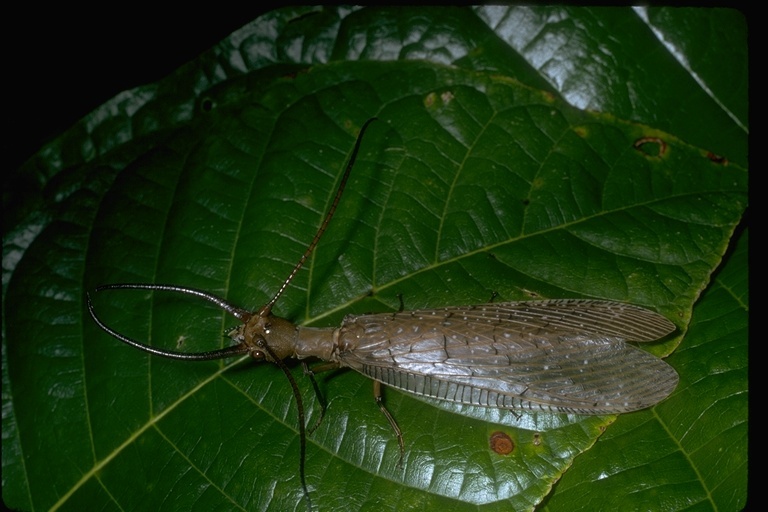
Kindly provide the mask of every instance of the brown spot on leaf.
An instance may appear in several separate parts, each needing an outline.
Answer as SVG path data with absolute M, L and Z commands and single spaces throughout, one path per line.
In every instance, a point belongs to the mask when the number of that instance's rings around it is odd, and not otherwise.
M 724 166 L 728 164 L 728 160 L 724 157 L 716 154 L 710 151 L 708 151 L 706 155 L 708 159 L 714 163 Z
M 667 144 L 663 139 L 656 137 L 643 137 L 638 139 L 634 142 L 633 147 L 637 150 L 648 156 L 661 157 L 667 152 Z
M 490 448 L 496 453 L 502 455 L 508 455 L 515 449 L 515 445 L 511 438 L 505 432 L 497 431 L 490 435 Z

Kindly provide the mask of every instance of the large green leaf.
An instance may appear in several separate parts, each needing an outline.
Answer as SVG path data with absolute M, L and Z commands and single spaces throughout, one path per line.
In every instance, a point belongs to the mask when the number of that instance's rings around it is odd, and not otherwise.
M 385 400 L 404 432 L 407 453 L 401 469 L 394 435 L 371 399 L 370 380 L 349 371 L 320 376 L 321 387 L 330 401 L 326 418 L 309 441 L 306 479 L 319 509 L 529 509 L 545 501 L 547 508 L 677 508 L 692 502 L 711 509 L 739 508 L 745 500 L 746 293 L 732 293 L 735 312 L 718 332 L 708 331 L 706 320 L 723 313 L 721 292 L 746 285 L 746 265 L 740 248 L 697 306 L 746 206 L 746 98 L 731 86 L 747 82 L 743 20 L 732 11 L 687 11 L 695 22 L 682 25 L 679 11 L 610 9 L 302 9 L 277 10 L 255 21 L 165 81 L 121 95 L 45 148 L 17 174 L 27 186 L 7 212 L 4 236 L 3 435 L 3 498 L 7 505 L 25 510 L 54 509 L 283 510 L 304 507 L 299 477 L 296 404 L 279 369 L 243 361 L 181 364 L 130 350 L 99 331 L 85 312 L 84 291 L 108 282 L 174 283 L 208 290 L 253 309 L 273 295 L 319 227 L 362 122 L 374 115 L 344 199 L 324 239 L 274 311 L 298 323 L 337 327 L 346 313 L 396 310 L 402 293 L 407 308 L 484 302 L 496 291 L 504 301 L 537 297 L 598 297 L 647 305 L 676 321 L 680 335 L 649 349 L 669 358 L 682 377 L 677 393 L 652 410 L 624 415 L 595 443 L 615 417 L 530 414 L 428 403 L 390 389 Z M 221 332 L 235 324 L 219 312 L 188 298 L 140 292 L 101 293 L 96 305 L 113 328 L 156 345 L 193 351 L 225 345 Z M 516 449 L 505 457 L 490 451 L 488 437 L 499 429 L 511 436 Z M 721 453 L 711 446 L 727 439 L 734 444 L 724 472 L 707 471 Z M 296 369 L 311 424 L 320 412 L 310 386 Z M 705 30 L 714 55 L 700 56 L 693 49 Z M 715 421 L 703 421 L 702 414 L 721 408 L 730 412 Z M 728 84 L 720 83 L 720 63 L 733 71 Z M 731 52 L 720 49 L 735 32 L 741 34 Z M 725 334 L 731 340 L 727 359 L 720 352 Z
M 674 398 L 657 406 L 652 413 L 623 415 L 558 483 L 546 509 L 554 510 L 620 509 L 626 503 L 645 503 L 650 510 L 671 509 L 670 504 L 684 496 L 688 509 L 742 510 L 745 505 L 747 461 L 747 412 L 748 408 L 747 365 L 748 286 L 746 279 L 748 237 L 746 231 L 739 239 L 728 262 L 718 274 L 695 308 L 685 340 L 667 360 L 680 372 L 681 380 Z M 680 404 L 694 404 L 684 408 Z

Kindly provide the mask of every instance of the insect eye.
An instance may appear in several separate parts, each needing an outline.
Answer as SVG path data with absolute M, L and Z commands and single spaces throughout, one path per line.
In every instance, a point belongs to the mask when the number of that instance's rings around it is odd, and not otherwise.
M 261 361 L 265 360 L 265 353 L 259 350 L 251 351 L 249 355 L 256 361 Z

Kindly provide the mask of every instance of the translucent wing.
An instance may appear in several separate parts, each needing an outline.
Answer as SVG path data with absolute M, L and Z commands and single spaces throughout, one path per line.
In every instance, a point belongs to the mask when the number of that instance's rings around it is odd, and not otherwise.
M 390 386 L 421 395 L 468 404 L 504 408 L 525 408 L 585 414 L 600 414 L 626 412 L 651 406 L 667 397 L 677 385 L 678 375 L 671 366 L 655 356 L 629 345 L 624 341 L 652 341 L 671 333 L 676 327 L 663 316 L 639 307 L 615 302 L 581 300 L 555 300 L 495 304 L 347 317 L 341 330 L 339 359 L 341 363 Z

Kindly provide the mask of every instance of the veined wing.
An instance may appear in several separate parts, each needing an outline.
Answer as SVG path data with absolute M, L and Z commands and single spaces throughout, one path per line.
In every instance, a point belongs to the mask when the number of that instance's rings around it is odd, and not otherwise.
M 678 375 L 665 361 L 630 345 L 625 341 L 651 341 L 669 334 L 676 327 L 662 316 L 640 307 L 614 302 L 583 300 L 555 300 L 493 304 L 347 317 L 341 330 L 342 351 L 338 354 L 342 364 L 391 386 L 421 395 L 475 405 L 505 408 L 525 408 L 586 414 L 600 414 L 626 412 L 651 406 L 667 397 L 677 385 Z

